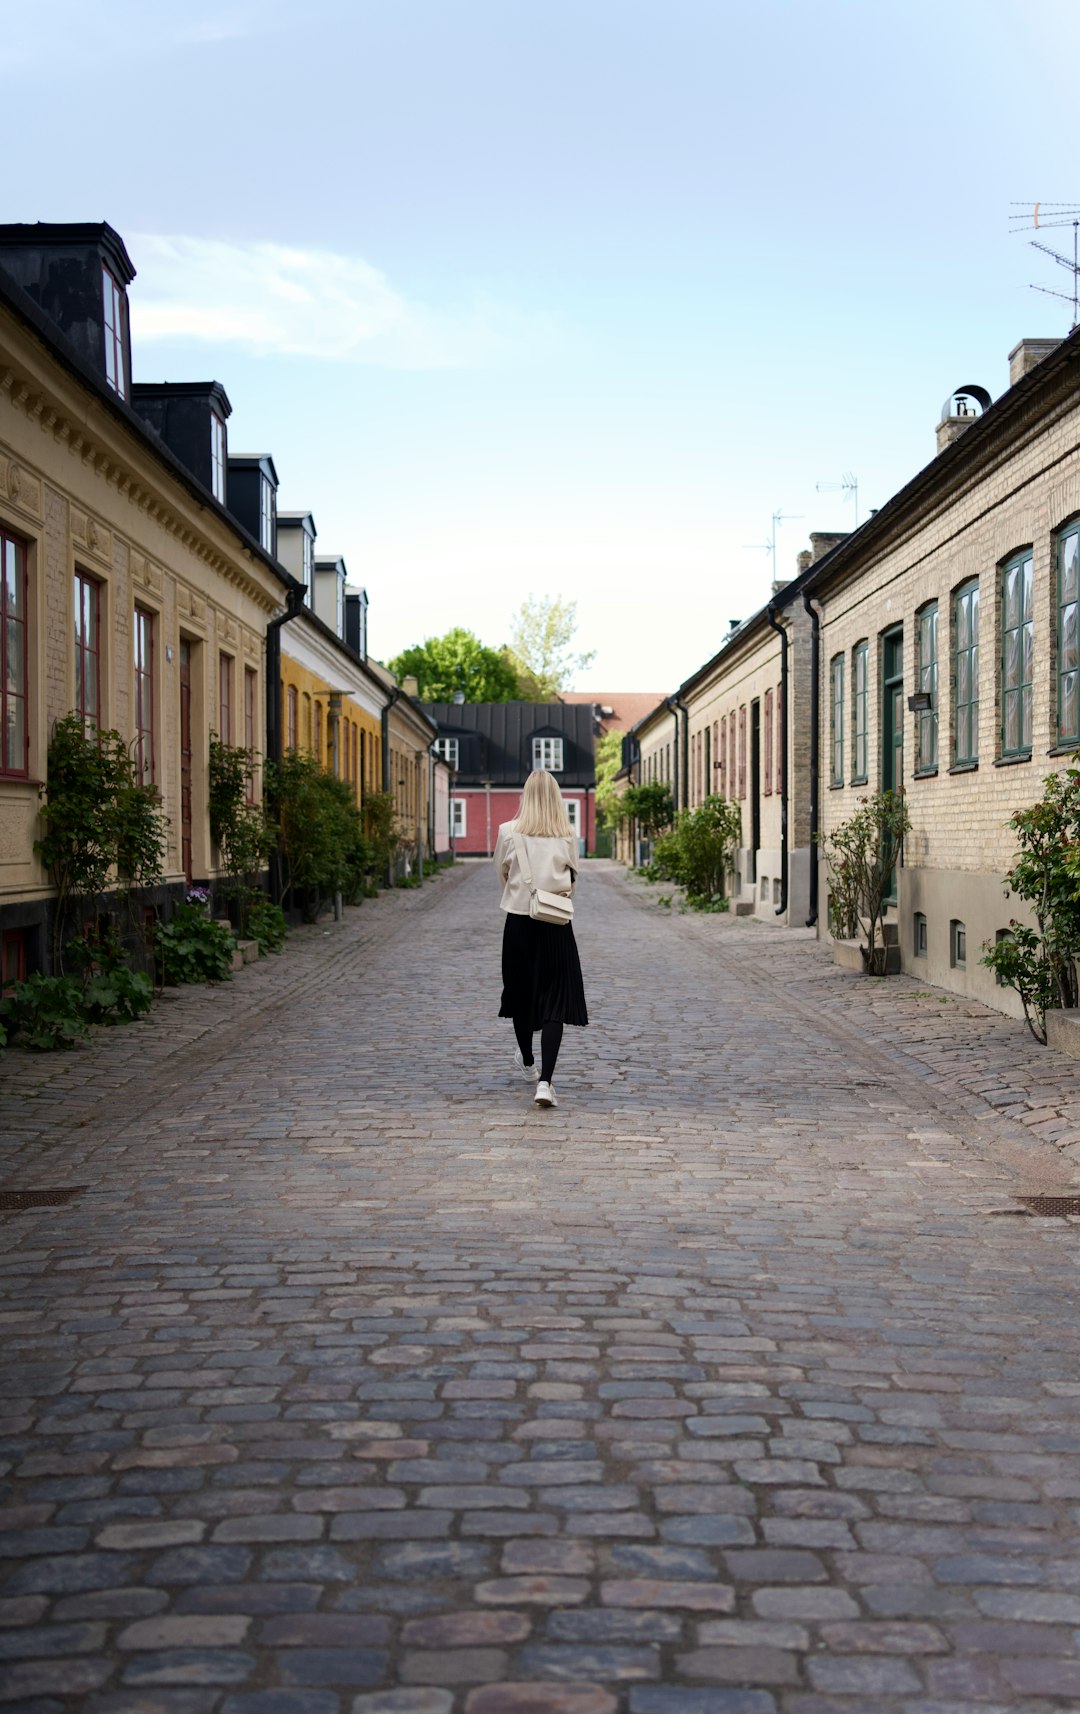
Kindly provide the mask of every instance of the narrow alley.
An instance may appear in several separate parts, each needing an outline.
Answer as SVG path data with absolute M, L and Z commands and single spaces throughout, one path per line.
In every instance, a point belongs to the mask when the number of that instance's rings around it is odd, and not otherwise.
M 4 1189 L 79 1188 L 61 1204 L 4 1214 L 0 1696 L 32 1714 L 900 1714 L 1039 1714 L 1080 1707 L 1080 1345 L 1076 1223 L 1027 1217 L 1017 1198 L 1075 1184 L 1066 1138 L 1080 1078 L 1010 1021 L 900 977 L 878 985 L 838 972 L 811 934 L 660 909 L 642 883 L 599 861 L 582 878 L 577 921 L 592 1027 L 566 1033 L 554 1112 L 534 1111 L 497 1010 L 500 919 L 491 867 L 476 864 L 294 937 L 289 950 L 218 990 L 187 991 L 65 1061 L 10 1053 L 0 1070 Z

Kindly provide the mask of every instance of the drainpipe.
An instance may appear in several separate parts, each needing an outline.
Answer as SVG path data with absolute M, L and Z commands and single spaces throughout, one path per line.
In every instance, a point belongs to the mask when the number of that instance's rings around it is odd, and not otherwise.
M 804 590 L 802 597 L 804 607 L 812 622 L 811 640 L 810 697 L 810 838 L 809 913 L 806 923 L 807 928 L 816 926 L 819 912 L 819 873 L 818 838 L 820 827 L 820 641 L 821 617 L 808 592 Z
M 286 611 L 268 622 L 266 629 L 266 759 L 278 765 L 282 758 L 281 679 L 281 655 L 280 632 L 282 627 L 297 618 L 304 609 L 305 585 L 293 582 L 286 592 Z
M 781 768 L 781 897 L 774 914 L 780 916 L 786 913 L 788 898 L 789 837 L 788 814 L 788 736 L 787 715 L 788 701 L 789 641 L 786 628 L 780 624 L 776 616 L 776 609 L 770 605 L 766 614 L 769 625 L 781 638 L 780 726 L 782 736 L 780 748 Z
M 267 622 L 265 638 L 265 690 L 266 760 L 276 766 L 282 761 L 281 629 L 304 612 L 306 586 L 293 580 L 286 591 L 286 611 Z M 269 885 L 270 897 L 277 904 L 283 897 L 282 873 L 280 853 L 276 846 L 268 858 Z M 271 815 L 276 811 L 276 792 L 264 793 Z
M 673 714 L 675 724 L 673 762 L 673 783 L 676 787 L 674 805 L 676 812 L 689 806 L 689 782 L 688 709 L 682 704 L 677 693 L 668 698 L 668 706 Z M 683 714 L 683 740 L 681 748 L 681 768 L 682 778 L 679 782 L 679 759 L 680 751 L 678 731 L 679 727 L 678 712 Z M 679 788 L 681 782 L 681 793 Z
M 390 712 L 402 693 L 397 686 L 389 691 L 389 700 L 381 711 L 382 791 L 391 792 Z M 388 860 L 388 885 L 394 886 L 394 861 L 392 855 Z
M 417 797 L 416 820 L 417 872 L 422 883 L 424 876 L 424 828 L 426 817 L 426 808 L 423 804 L 422 790 L 425 760 L 425 752 L 418 750 L 415 755 L 416 767 L 416 791 Z

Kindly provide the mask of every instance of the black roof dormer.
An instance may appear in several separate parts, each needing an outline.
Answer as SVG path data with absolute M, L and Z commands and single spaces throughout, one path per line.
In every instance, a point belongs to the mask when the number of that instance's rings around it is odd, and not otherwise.
M 227 508 L 269 554 L 276 557 L 277 496 L 278 480 L 272 457 L 268 454 L 256 455 L 231 455 L 227 463 Z
M 120 236 L 108 223 L 41 223 L 0 225 L 0 265 L 60 330 L 77 353 L 123 400 L 130 398 L 131 366 L 126 291 L 136 272 Z
M 231 413 L 231 406 L 224 389 L 217 381 L 204 382 L 135 384 L 132 389 L 132 406 L 192 474 L 224 504 L 226 499 L 227 432 L 224 425 Z

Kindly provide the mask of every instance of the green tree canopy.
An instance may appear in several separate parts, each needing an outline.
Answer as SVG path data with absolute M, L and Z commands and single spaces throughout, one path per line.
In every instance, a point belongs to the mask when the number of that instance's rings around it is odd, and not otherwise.
M 577 629 L 576 602 L 564 600 L 560 597 L 538 598 L 530 596 L 521 606 L 511 624 L 511 646 L 505 652 L 516 669 L 523 695 L 532 700 L 550 700 L 569 687 L 576 673 L 587 668 L 595 658 L 595 650 L 579 654 L 571 647 Z
M 431 638 L 405 649 L 387 664 L 399 681 L 409 674 L 417 678 L 421 698 L 428 701 L 452 701 L 456 691 L 463 690 L 466 702 L 503 702 L 516 699 L 521 695 L 517 675 L 503 652 L 486 646 L 470 631 L 456 627 L 441 637 Z

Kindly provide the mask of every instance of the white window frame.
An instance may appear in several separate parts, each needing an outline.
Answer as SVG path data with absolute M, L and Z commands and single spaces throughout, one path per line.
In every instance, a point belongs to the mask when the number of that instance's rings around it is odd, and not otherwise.
M 532 744 L 532 771 L 546 771 L 558 773 L 564 770 L 564 740 L 560 737 L 533 737 Z
M 264 474 L 260 475 L 260 544 L 267 553 L 273 553 L 273 516 L 274 512 L 273 495 L 273 486 L 269 478 Z
M 435 742 L 435 750 L 450 767 L 456 771 L 459 767 L 459 740 L 455 738 L 438 738 Z
M 459 839 L 467 836 L 467 799 L 462 797 L 450 797 L 450 830 L 452 839 Z
M 564 797 L 563 801 L 575 840 L 581 838 L 581 799 Z
M 127 399 L 127 390 L 123 313 L 124 300 L 121 288 L 107 265 L 102 263 L 103 312 L 106 376 L 107 383 L 122 401 Z
M 221 504 L 225 504 L 225 468 L 226 456 L 225 427 L 222 418 L 215 412 L 211 410 L 211 486 L 214 497 Z

